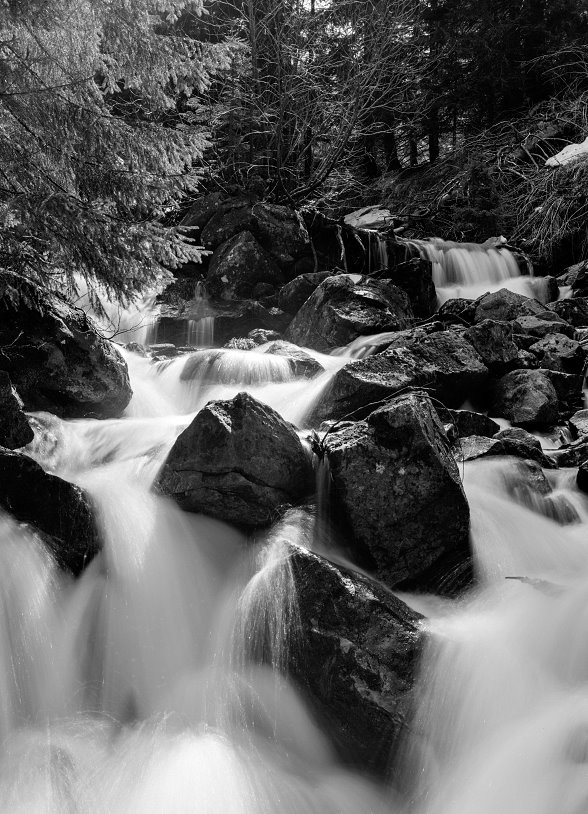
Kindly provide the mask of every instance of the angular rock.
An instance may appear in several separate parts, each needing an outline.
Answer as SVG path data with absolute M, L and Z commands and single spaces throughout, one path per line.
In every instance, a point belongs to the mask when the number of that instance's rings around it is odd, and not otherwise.
M 0 370 L 0 446 L 10 449 L 22 448 L 33 440 L 34 434 L 22 409 L 22 404 L 11 384 L 8 374 Z
M 322 272 L 307 273 L 299 275 L 285 285 L 280 291 L 278 297 L 278 304 L 281 309 L 290 314 L 296 314 L 302 306 L 324 280 L 334 275 L 332 271 L 320 271 Z
M 437 590 L 443 590 L 445 577 L 469 560 L 469 509 L 463 491 L 458 471 L 441 424 L 428 396 L 422 392 L 398 397 L 369 415 L 366 420 L 330 433 L 324 442 L 333 480 L 334 498 L 338 512 L 344 519 L 358 553 L 366 552 L 378 577 L 391 587 L 405 583 L 424 590 L 434 583 Z
M 253 528 L 268 525 L 276 518 L 280 507 L 297 502 L 311 491 L 313 480 L 310 459 L 292 425 L 285 421 L 272 409 L 244 392 L 230 400 L 209 402 L 196 416 L 190 425 L 177 439 L 156 481 L 156 487 L 162 492 L 171 496 L 184 510 L 203 513 L 243 527 Z
M 264 282 L 280 285 L 283 281 L 280 270 L 272 258 L 259 244 L 250 232 L 244 230 L 219 246 L 212 256 L 207 274 L 206 288 L 212 297 L 232 301 L 251 297 L 257 283 Z
M 579 467 L 584 461 L 588 461 L 588 439 L 581 437 L 567 446 L 563 446 L 559 449 L 551 453 L 552 456 L 556 461 L 559 467 Z
M 309 354 L 304 351 L 292 343 L 282 340 L 278 340 L 270 343 L 267 347 L 261 349 L 266 353 L 281 356 L 288 359 L 290 362 L 292 370 L 295 376 L 301 376 L 312 377 L 325 371 L 323 366 Z
M 580 343 L 562 334 L 557 333 L 546 336 L 530 346 L 529 350 L 536 357 L 539 367 L 566 373 L 581 374 L 586 360 L 587 352 Z
M 0 505 L 17 519 L 33 526 L 41 533 L 60 566 L 71 571 L 77 576 L 99 551 L 101 546 L 90 501 L 82 489 L 71 483 L 44 471 L 36 461 L 22 453 L 0 448 Z
M 492 398 L 491 413 L 510 420 L 514 425 L 533 427 L 546 427 L 556 423 L 559 415 L 559 403 L 557 394 L 550 380 L 542 371 L 534 370 L 516 370 L 505 375 L 495 383 Z
M 465 298 L 454 298 L 447 301 L 441 305 L 438 311 L 439 318 L 445 321 L 456 321 L 461 324 L 470 325 L 474 322 L 476 302 Z
M 282 338 L 281 334 L 274 330 L 262 329 L 259 328 L 251 330 L 248 334 L 248 338 L 253 340 L 257 346 L 270 342 L 281 340 Z
M 461 463 L 489 456 L 504 455 L 505 451 L 503 443 L 499 440 L 485 436 L 475 435 L 460 438 L 454 449 L 454 453 L 457 460 Z
M 588 297 L 577 297 L 572 299 L 566 299 L 554 302 L 548 304 L 548 307 L 556 313 L 561 318 L 576 328 L 588 326 Z
M 496 434 L 500 429 L 500 425 L 486 415 L 468 410 L 446 410 L 439 414 L 441 418 L 445 422 L 445 414 L 448 414 L 449 423 L 453 423 L 456 428 L 459 437 L 466 437 L 472 435 L 484 436 L 490 438 Z
M 580 437 L 588 435 L 588 409 L 582 409 L 572 415 L 569 420 L 575 431 L 578 437 Z
M 549 379 L 557 394 L 559 405 L 559 412 L 562 419 L 567 418 L 583 406 L 584 401 L 583 392 L 583 376 L 579 374 L 570 374 L 548 369 L 541 369 L 541 372 Z
M 511 291 L 507 289 L 500 289 L 499 291 L 485 294 L 475 301 L 474 322 L 478 323 L 486 319 L 509 322 L 516 319 L 520 316 L 543 313 L 547 308 L 537 301 Z
M 538 463 L 544 468 L 553 468 L 555 465 L 552 459 L 544 454 L 539 440 L 530 433 L 519 427 L 512 427 L 500 431 L 494 436 L 494 440 L 500 441 L 503 445 L 505 454 L 521 458 L 533 460 Z
M 367 280 L 356 284 L 350 275 L 340 275 L 324 280 L 302 306 L 286 330 L 286 339 L 300 346 L 325 351 L 348 344 L 359 336 L 403 329 L 412 325 L 413 315 L 407 294 L 388 281 Z
M 492 373 L 500 375 L 517 366 L 519 349 L 513 340 L 513 332 L 511 323 L 486 319 L 476 323 L 465 331 L 466 338 L 474 347 L 484 363 Z
M 361 418 L 367 414 L 374 403 L 393 396 L 405 388 L 425 387 L 442 402 L 451 407 L 459 407 L 467 396 L 476 396 L 485 386 L 489 372 L 472 346 L 459 333 L 452 331 L 433 332 L 419 342 L 406 347 L 391 348 L 379 354 L 346 364 L 332 379 L 312 412 L 309 421 L 313 426 L 329 418 L 342 418 L 347 416 Z
M 260 243 L 276 260 L 281 269 L 285 271 L 292 269 L 295 260 L 312 252 L 309 235 L 301 215 L 291 208 L 274 204 L 259 202 L 252 207 L 252 214 L 255 220 L 254 233 Z
M 545 337 L 551 334 L 563 334 L 573 338 L 575 333 L 574 327 L 563 320 L 554 311 L 546 311 L 539 315 L 533 315 L 517 317 L 513 327 L 516 332 L 539 338 Z
M 3 349 L 0 358 L 0 369 L 8 373 L 27 410 L 46 410 L 64 418 L 97 417 L 117 417 L 123 412 L 132 395 L 126 364 L 115 346 L 100 336 L 92 320 L 80 309 L 72 307 L 64 300 L 27 281 L 19 280 L 17 289 L 10 284 L 10 278 L 6 275 L 0 283 L 0 345 Z
M 290 657 L 289 671 L 304 690 L 319 719 L 333 741 L 342 760 L 372 774 L 384 776 L 389 768 L 391 757 L 407 727 L 411 704 L 411 692 L 416 679 L 423 642 L 420 616 L 377 582 L 340 565 L 336 565 L 301 547 L 289 544 L 290 562 L 297 593 L 301 630 L 300 643 Z
M 218 207 L 201 232 L 200 237 L 201 242 L 206 248 L 215 250 L 223 243 L 242 232 L 247 231 L 251 232 L 255 230 L 255 219 L 252 213 L 252 203 L 248 196 L 230 198 Z
M 432 276 L 432 267 L 429 261 L 419 258 L 414 258 L 396 266 L 390 275 L 392 282 L 407 293 L 415 316 L 419 318 L 428 318 L 437 311 L 437 298 L 436 291 Z
M 227 202 L 227 194 L 221 191 L 218 191 L 208 194 L 194 201 L 182 219 L 181 226 L 194 227 L 202 230 L 208 222 Z

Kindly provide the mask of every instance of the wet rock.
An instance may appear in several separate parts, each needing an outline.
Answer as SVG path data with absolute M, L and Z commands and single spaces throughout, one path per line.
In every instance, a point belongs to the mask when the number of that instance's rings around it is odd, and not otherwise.
M 325 279 L 303 305 L 290 324 L 286 332 L 286 339 L 300 346 L 325 351 L 348 344 L 361 335 L 398 330 L 409 327 L 414 320 L 407 294 L 388 281 L 367 280 L 356 284 L 350 275 L 340 275 Z
M 449 422 L 454 424 L 460 437 L 475 435 L 487 437 L 491 437 L 500 430 L 500 425 L 486 415 L 476 412 L 468 410 L 445 410 L 440 416 L 444 422 L 446 412 L 449 418 Z
M 276 340 L 262 350 L 266 353 L 281 356 L 287 358 L 290 362 L 293 373 L 297 376 L 301 376 L 312 377 L 325 371 L 323 366 L 309 354 L 293 344 L 282 340 Z
M 253 231 L 258 241 L 276 260 L 281 269 L 287 274 L 293 267 L 296 260 L 307 254 L 312 254 L 310 239 L 302 217 L 298 212 L 288 207 L 262 202 L 253 205 L 252 212 L 255 222 Z
M 580 437 L 588 435 L 588 409 L 581 409 L 572 415 L 569 420 L 575 431 L 578 437 Z
M 227 204 L 227 194 L 222 191 L 217 191 L 201 197 L 194 202 L 184 216 L 181 222 L 181 226 L 194 227 L 202 230 L 214 215 Z
M 290 322 L 290 316 L 276 308 L 266 308 L 258 302 L 248 300 L 224 305 L 215 318 L 214 329 L 215 343 L 223 344 L 232 338 L 246 336 L 254 329 L 260 329 L 278 332 L 280 336 Z M 160 319 L 160 325 L 164 321 Z
M 357 552 L 366 552 L 373 564 L 376 575 L 391 587 L 404 583 L 424 589 L 434 577 L 437 590 L 443 590 L 443 577 L 469 558 L 469 512 L 458 471 L 441 424 L 428 396 L 423 393 L 412 393 L 398 397 L 369 415 L 367 420 L 330 433 L 325 440 L 326 453 L 333 478 L 334 498 L 338 511 L 345 520 Z
M 544 372 L 537 370 L 516 370 L 505 375 L 495 383 L 493 390 L 491 412 L 496 415 L 507 419 L 516 425 L 534 427 L 546 427 L 556 423 L 559 415 L 559 404 L 557 394 L 551 382 Z
M 569 267 L 557 278 L 559 286 L 570 286 L 574 297 L 584 297 L 588 291 L 588 261 L 584 260 L 579 263 Z
M 251 330 L 248 334 L 248 338 L 254 341 L 256 345 L 261 345 L 270 342 L 278 341 L 282 339 L 282 335 L 276 331 L 272 330 L 258 328 Z
M 548 275 L 544 277 L 537 277 L 533 279 L 533 293 L 536 300 L 543 304 L 549 303 L 557 299 L 559 295 L 559 286 L 555 277 Z
M 280 507 L 294 503 L 304 497 L 312 487 L 312 472 L 310 460 L 293 426 L 284 420 L 272 409 L 245 393 L 240 393 L 231 400 L 210 402 L 199 412 L 186 430 L 178 437 L 156 481 L 157 489 L 173 497 L 184 510 L 203 513 L 237 525 L 252 528 L 268 525 L 276 518 Z
M 285 285 L 280 291 L 278 297 L 278 305 L 284 311 L 290 314 L 296 314 L 302 306 L 324 280 L 334 275 L 332 271 L 321 271 L 323 272 L 307 273 L 299 275 Z
M 517 317 L 513 327 L 516 332 L 539 338 L 545 337 L 551 334 L 563 334 L 573 338 L 575 331 L 574 327 L 561 319 L 554 311 L 546 311 L 541 314 L 536 316 L 534 315 Z
M 570 444 L 552 452 L 551 455 L 556 461 L 559 467 L 579 467 L 584 461 L 588 461 L 588 439 L 583 437 L 578 439 Z
M 304 690 L 318 718 L 333 741 L 342 761 L 381 777 L 386 774 L 396 747 L 406 730 L 411 704 L 411 692 L 417 676 L 422 643 L 421 617 L 379 583 L 349 569 L 336 565 L 301 547 L 289 544 L 290 561 L 297 592 L 301 629 L 299 646 L 292 651 L 289 669 L 295 680 Z
M 560 418 L 565 419 L 581 408 L 584 402 L 583 393 L 583 376 L 579 374 L 569 374 L 547 369 L 541 369 L 541 371 L 551 382 L 557 394 L 559 405 Z
M 212 256 L 207 275 L 207 289 L 212 297 L 231 301 L 252 297 L 254 289 L 258 283 L 263 282 L 280 285 L 283 281 L 279 268 L 271 257 L 259 244 L 250 232 L 244 231 L 234 236 L 218 247 Z
M 454 453 L 456 458 L 460 463 L 469 461 L 488 456 L 504 455 L 505 451 L 503 443 L 499 440 L 485 436 L 476 435 L 472 435 L 461 438 L 454 448 Z
M 432 267 L 429 261 L 419 258 L 414 258 L 396 266 L 390 274 L 392 282 L 407 293 L 415 316 L 419 318 L 428 318 L 437 311 L 437 296 L 432 277 Z
M 484 363 L 492 373 L 499 375 L 517 366 L 519 350 L 513 339 L 512 324 L 489 319 L 485 319 L 472 326 L 465 331 L 466 338 L 474 347 Z
M 451 407 L 459 407 L 466 397 L 474 395 L 485 387 L 488 371 L 475 350 L 463 336 L 453 331 L 433 332 L 409 347 L 395 347 L 373 356 L 346 364 L 334 377 L 323 393 L 310 418 L 313 425 L 329 418 L 341 418 L 353 415 L 356 419 L 365 416 L 374 403 L 393 396 L 405 388 L 424 387 L 445 404 Z
M 500 289 L 499 291 L 485 294 L 475 301 L 474 322 L 477 323 L 487 319 L 509 322 L 516 319 L 520 316 L 525 316 L 533 314 L 542 314 L 547 308 L 537 301 L 511 291 L 507 289 Z
M 84 491 L 77 486 L 46 472 L 33 459 L 22 453 L 0 448 L 0 505 L 18 520 L 32 525 L 41 533 L 61 567 L 79 574 L 98 552 L 101 546 L 90 502 Z
M 256 343 L 253 339 L 249 338 L 240 337 L 236 337 L 231 339 L 224 344 L 223 348 L 229 349 L 242 350 L 252 350 L 258 347 Z
M 506 454 L 521 458 L 533 460 L 539 464 L 544 468 L 553 468 L 555 465 L 554 461 L 543 453 L 540 441 L 530 433 L 519 427 L 512 427 L 499 431 L 494 437 L 494 439 L 500 441 L 503 445 Z
M 547 306 L 556 313 L 561 318 L 570 324 L 575 327 L 583 327 L 588 326 L 588 297 L 575 297 L 577 298 L 563 300 L 550 303 Z
M 21 279 L 18 284 L 18 291 L 10 285 L 10 278 L 7 274 L 0 284 L 0 369 L 8 373 L 27 410 L 46 410 L 64 418 L 97 417 L 118 417 L 129 403 L 132 394 L 126 364 L 115 346 L 100 336 L 93 321 L 80 309 L 75 308 L 59 297 L 50 294 L 40 287 Z
M 34 433 L 22 409 L 22 404 L 13 387 L 7 373 L 0 371 L 0 446 L 9 449 L 15 449 L 23 447 L 32 441 L 34 437 Z
M 476 305 L 475 301 L 463 298 L 454 298 L 447 301 L 441 305 L 438 311 L 439 317 L 444 321 L 456 321 L 461 324 L 470 325 L 474 322 Z
M 562 334 L 557 333 L 546 336 L 532 345 L 529 350 L 536 358 L 540 367 L 565 373 L 574 373 L 578 374 L 582 372 L 586 359 L 586 351 L 578 342 Z
M 576 477 L 576 484 L 579 490 L 588 495 L 588 459 L 580 464 Z

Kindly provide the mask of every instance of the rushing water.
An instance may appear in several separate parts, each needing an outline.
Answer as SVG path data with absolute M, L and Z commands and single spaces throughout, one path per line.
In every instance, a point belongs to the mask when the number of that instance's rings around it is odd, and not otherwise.
M 288 539 L 310 548 L 317 545 L 317 531 L 307 513 L 294 513 L 252 545 L 235 528 L 203 516 L 185 513 L 149 488 L 176 437 L 210 398 L 229 398 L 245 388 L 300 426 L 335 371 L 358 351 L 359 343 L 332 357 L 311 352 L 326 370 L 312 380 L 294 377 L 285 359 L 258 351 L 205 350 L 158 365 L 125 350 L 135 396 L 122 420 L 63 421 L 46 413 L 34 416 L 36 438 L 29 450 L 47 469 L 86 488 L 96 508 L 104 549 L 77 582 L 58 570 L 40 540 L 5 514 L 0 522 L 0 814 L 188 814 L 472 814 L 578 814 L 588 809 L 588 505 L 565 470 L 550 475 L 555 496 L 574 506 L 576 521 L 562 526 L 557 511 L 549 518 L 541 501 L 527 499 L 519 487 L 519 463 L 508 459 L 472 462 L 462 469 L 472 516 L 472 541 L 479 586 L 459 601 L 412 595 L 404 598 L 427 616 L 428 646 L 422 662 L 411 734 L 401 748 L 397 769 L 404 798 L 338 766 L 330 745 L 297 692 L 280 674 L 287 647 L 299 630 L 299 609 L 283 542 Z M 328 470 L 319 468 L 319 534 L 328 533 Z M 263 645 L 265 667 L 252 667 L 246 653 Z M 376 346 L 382 337 L 364 341 L 362 348 Z

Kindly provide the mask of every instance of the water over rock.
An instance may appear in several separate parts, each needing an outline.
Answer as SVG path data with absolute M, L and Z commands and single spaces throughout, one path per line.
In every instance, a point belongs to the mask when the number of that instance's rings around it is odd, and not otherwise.
M 297 346 L 289 342 L 282 340 L 276 340 L 262 348 L 263 352 L 274 355 L 281 356 L 289 360 L 294 376 L 301 376 L 312 377 L 325 371 L 323 366 L 313 357 Z
M 21 448 L 33 440 L 34 434 L 22 409 L 22 404 L 11 384 L 8 374 L 4 371 L 0 371 L 0 446 L 10 449 Z
M 61 567 L 68 569 L 78 575 L 101 548 L 92 508 L 88 498 L 81 488 L 46 471 L 33 459 L 22 453 L 0 448 L 0 505 L 17 519 L 34 526 L 42 535 Z
M 510 420 L 513 424 L 525 427 L 547 427 L 556 423 L 559 416 L 559 404 L 557 392 L 546 373 L 540 370 L 516 370 L 505 375 L 495 383 L 493 391 L 491 413 Z
M 339 275 L 325 279 L 302 306 L 287 329 L 285 338 L 298 345 L 324 351 L 348 344 L 359 336 L 403 329 L 412 326 L 413 315 L 408 296 L 389 281 L 363 280 L 357 284 L 350 275 Z
M 207 289 L 211 296 L 230 301 L 251 298 L 256 285 L 261 282 L 280 284 L 283 280 L 280 270 L 269 253 L 264 250 L 250 232 L 244 230 L 226 241 L 218 247 L 212 256 L 207 274 Z
M 20 281 L 18 293 L 3 279 L 0 289 L 0 344 L 3 350 L 0 356 L 0 368 L 8 373 L 27 410 L 47 410 L 64 418 L 97 417 L 118 417 L 125 408 L 132 395 L 126 364 L 118 351 L 111 343 L 100 336 L 93 321 L 80 309 L 74 308 L 63 299 L 29 282 Z
M 294 427 L 283 419 L 272 409 L 243 392 L 230 400 L 209 402 L 196 416 L 190 425 L 177 439 L 156 481 L 157 489 L 172 497 L 184 510 L 203 513 L 240 526 L 252 528 L 268 525 L 276 518 L 281 507 L 297 502 L 312 489 L 312 469 L 309 456 L 303 447 Z
M 315 407 L 309 420 L 311 424 L 318 425 L 323 420 L 348 416 L 361 417 L 367 414 L 374 403 L 396 395 L 400 389 L 415 387 L 425 387 L 446 405 L 452 407 L 459 407 L 467 396 L 474 395 L 484 388 L 488 375 L 488 370 L 473 347 L 458 331 L 436 331 L 413 343 L 411 337 L 405 338 L 404 346 L 390 348 L 381 353 L 345 365 L 333 378 Z
M 417 588 L 443 590 L 444 577 L 469 560 L 469 508 L 462 488 L 459 472 L 442 426 L 428 396 L 418 392 L 400 396 L 370 414 L 365 421 L 348 425 L 327 435 L 324 444 L 333 479 L 335 504 L 346 522 L 357 551 L 366 553 L 378 576 L 390 587 L 405 583 Z
M 421 617 L 380 584 L 350 569 L 337 565 L 299 546 L 289 544 L 290 561 L 297 593 L 301 631 L 300 645 L 292 653 L 289 668 L 298 684 L 304 688 L 319 718 L 335 744 L 342 760 L 383 777 L 389 768 L 390 760 L 406 727 L 422 644 Z

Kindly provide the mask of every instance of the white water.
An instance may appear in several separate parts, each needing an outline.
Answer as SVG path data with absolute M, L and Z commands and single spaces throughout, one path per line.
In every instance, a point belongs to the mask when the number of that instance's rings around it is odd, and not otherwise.
M 247 389 L 300 425 L 320 390 L 353 350 L 338 357 L 313 354 L 328 370 L 313 380 L 293 378 L 283 359 L 256 351 L 197 355 L 191 377 L 181 378 L 189 356 L 158 365 L 126 351 L 135 395 L 123 420 L 65 422 L 45 413 L 36 416 L 36 439 L 30 451 L 46 468 L 88 489 L 98 513 L 105 548 L 76 583 L 58 571 L 40 541 L 4 515 L 0 522 L 0 814 L 167 814 L 198 812 L 204 814 L 458 814 L 578 814 L 588 806 L 588 536 L 588 505 L 565 471 L 551 475 L 554 487 L 575 505 L 581 522 L 563 527 L 542 516 L 513 493 L 512 462 L 499 460 L 468 463 L 462 471 L 472 514 L 472 535 L 479 588 L 461 601 L 408 597 L 427 616 L 430 639 L 422 664 L 412 735 L 406 739 L 399 763 L 407 801 L 339 767 L 321 730 L 295 689 L 279 673 L 289 641 L 298 635 L 299 613 L 283 542 L 314 546 L 315 534 L 306 514 L 292 515 L 252 546 L 233 528 L 202 516 L 187 514 L 149 488 L 173 441 L 204 402 Z M 252 667 L 246 654 L 263 646 L 268 667 Z M 258 643 L 259 628 L 271 633 Z M 329 474 L 322 470 L 324 497 Z

